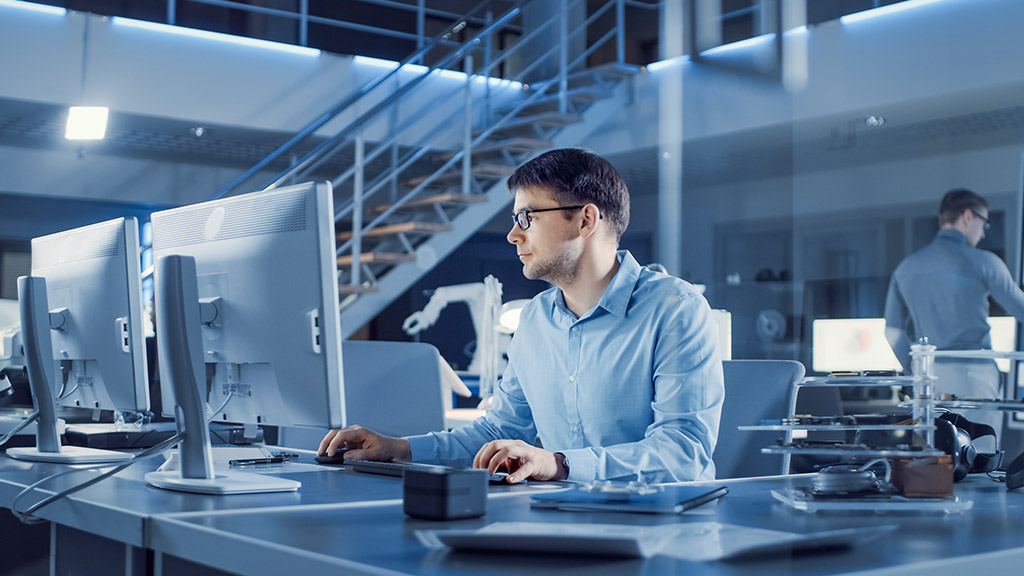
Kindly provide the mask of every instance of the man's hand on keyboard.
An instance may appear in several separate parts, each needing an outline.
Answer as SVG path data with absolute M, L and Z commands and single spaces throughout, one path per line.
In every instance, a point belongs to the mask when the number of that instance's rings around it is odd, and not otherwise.
M 488 469 L 489 473 L 493 474 L 502 469 L 509 470 L 508 483 L 516 483 L 529 478 L 543 481 L 564 479 L 554 453 L 528 444 L 519 440 L 497 440 L 485 444 L 478 452 L 474 460 L 474 467 Z
M 409 443 L 404 439 L 385 436 L 360 426 L 355 425 L 338 430 L 331 430 L 321 442 L 318 451 L 318 455 L 333 455 L 340 447 L 347 450 L 344 456 L 346 460 L 358 459 L 384 461 L 399 460 L 406 461 L 411 460 L 411 449 Z

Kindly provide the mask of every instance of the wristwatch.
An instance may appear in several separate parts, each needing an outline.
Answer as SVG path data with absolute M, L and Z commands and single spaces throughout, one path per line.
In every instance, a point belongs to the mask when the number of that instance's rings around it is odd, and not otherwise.
M 554 454 L 559 471 L 559 480 L 563 480 L 568 478 L 569 474 L 569 463 L 568 459 L 564 454 L 560 452 L 553 453 Z M 564 471 L 564 477 L 562 472 Z

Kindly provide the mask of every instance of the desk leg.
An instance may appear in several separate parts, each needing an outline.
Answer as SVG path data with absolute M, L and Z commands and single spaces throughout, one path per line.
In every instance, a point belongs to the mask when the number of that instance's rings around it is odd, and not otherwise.
M 147 576 L 153 573 L 152 555 L 147 550 L 55 523 L 51 523 L 51 576 L 82 576 L 122 574 L 126 576 Z

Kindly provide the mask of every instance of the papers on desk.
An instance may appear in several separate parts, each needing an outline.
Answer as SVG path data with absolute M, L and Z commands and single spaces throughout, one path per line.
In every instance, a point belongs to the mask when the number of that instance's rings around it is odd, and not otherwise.
M 711 522 L 646 526 L 606 524 L 504 522 L 492 524 L 477 530 L 420 530 L 415 533 L 422 545 L 433 549 L 476 550 L 541 553 L 594 555 L 644 558 L 659 555 L 690 561 L 712 561 L 757 554 L 790 553 L 796 551 L 850 545 L 877 537 L 896 529 L 892 526 L 827 531 L 810 534 L 800 534 Z

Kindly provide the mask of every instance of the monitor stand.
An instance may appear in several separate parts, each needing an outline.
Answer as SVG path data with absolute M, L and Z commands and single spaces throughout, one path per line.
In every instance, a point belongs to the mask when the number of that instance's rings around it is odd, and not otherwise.
M 159 365 L 166 368 L 175 395 L 175 419 L 178 427 L 184 434 L 179 446 L 181 470 L 150 472 L 144 476 L 148 484 L 164 489 L 213 495 L 295 491 L 301 486 L 301 482 L 269 475 L 241 472 L 214 472 L 208 424 L 206 420 L 204 403 L 200 395 L 200 381 L 205 391 L 206 372 L 203 360 L 201 325 L 202 315 L 198 295 L 195 260 L 191 257 L 175 255 L 162 258 L 157 264 L 157 295 L 156 303 Z
M 56 399 L 54 395 L 55 370 L 53 348 L 50 333 L 51 327 L 60 328 L 65 320 L 64 312 L 51 313 L 48 309 L 48 302 L 45 278 L 25 276 L 18 279 L 19 299 L 25 357 L 34 404 L 39 416 L 36 426 L 36 448 L 9 448 L 6 453 L 14 459 L 65 464 L 85 464 L 126 461 L 134 457 L 129 453 L 60 445 L 56 412 Z

